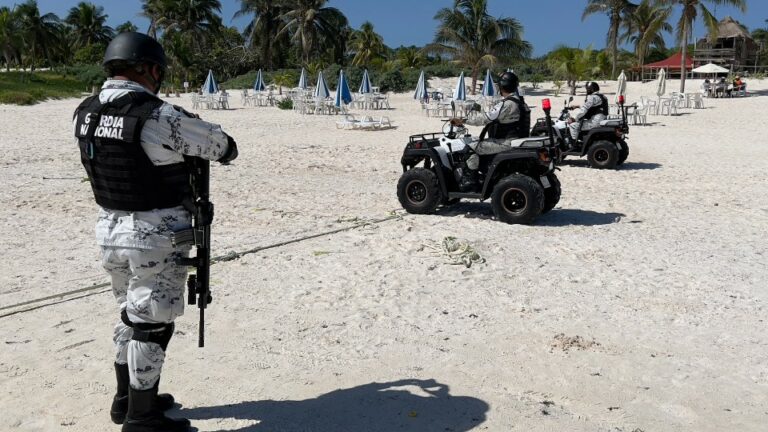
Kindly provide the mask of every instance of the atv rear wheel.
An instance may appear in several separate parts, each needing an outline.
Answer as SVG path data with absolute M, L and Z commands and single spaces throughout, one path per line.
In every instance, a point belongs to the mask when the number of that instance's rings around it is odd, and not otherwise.
M 590 166 L 594 168 L 603 169 L 614 169 L 617 165 L 619 157 L 619 152 L 615 143 L 608 141 L 598 141 L 590 147 L 587 155 Z
M 492 194 L 492 206 L 497 219 L 510 224 L 529 224 L 542 213 L 545 201 L 543 188 L 533 178 L 520 174 L 514 174 L 504 178 L 495 185 Z
M 546 213 L 553 209 L 558 203 L 561 197 L 561 185 L 557 177 L 554 173 L 547 176 L 551 186 L 544 189 L 544 206 L 542 210 L 542 214 Z
M 403 173 L 398 182 L 397 191 L 397 195 L 400 202 L 403 207 L 408 213 L 417 214 L 433 214 L 442 200 L 442 194 L 440 190 L 437 177 L 433 171 L 423 168 L 414 168 Z

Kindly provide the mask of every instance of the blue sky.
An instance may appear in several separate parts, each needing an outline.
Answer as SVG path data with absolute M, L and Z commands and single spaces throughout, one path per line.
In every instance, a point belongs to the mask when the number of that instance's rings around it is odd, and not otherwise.
M 525 27 L 525 39 L 534 44 L 535 56 L 544 54 L 559 44 L 585 47 L 591 45 L 601 49 L 605 44 L 607 28 L 607 17 L 593 16 L 582 22 L 580 17 L 587 0 L 489 0 L 489 12 L 495 16 L 509 16 L 517 18 Z M 386 44 L 393 47 L 401 45 L 424 45 L 433 39 L 436 23 L 433 18 L 437 10 L 452 5 L 452 0 L 330 0 L 328 5 L 340 8 L 349 19 L 353 27 L 358 27 L 367 20 L 373 23 L 377 32 L 383 36 Z M 90 0 L 103 6 L 109 15 L 109 25 L 115 26 L 129 19 L 146 32 L 148 22 L 139 16 L 141 1 L 137 0 Z M 730 15 L 744 24 L 751 30 L 758 27 L 768 27 L 765 21 L 768 17 L 768 0 L 748 0 L 748 12 L 743 13 L 731 7 L 717 6 L 717 18 Z M 41 11 L 65 16 L 69 8 L 77 4 L 78 0 L 38 0 Z M 233 21 L 232 17 L 241 3 L 237 0 L 222 0 L 222 15 L 226 24 L 241 27 L 247 22 L 242 19 Z M 695 31 L 696 37 L 704 34 L 703 23 L 698 22 Z M 21 0 L 0 0 L 0 6 L 11 6 Z M 668 42 L 673 46 L 672 37 L 668 36 Z M 710 11 L 714 9 L 710 2 Z

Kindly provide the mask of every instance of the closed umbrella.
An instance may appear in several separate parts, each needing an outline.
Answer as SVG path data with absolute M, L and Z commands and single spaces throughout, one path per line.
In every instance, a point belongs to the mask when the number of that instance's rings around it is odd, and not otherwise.
M 488 68 L 487 70 L 485 78 L 482 89 L 482 95 L 486 97 L 493 97 L 496 95 L 496 91 L 490 70 Z
M 426 99 L 427 95 L 427 91 L 425 75 L 424 71 L 422 70 L 418 81 L 414 96 L 414 99 L 421 101 Z
M 298 88 L 300 88 L 304 90 L 308 89 L 309 86 L 307 77 L 306 72 L 306 71 L 303 67 L 301 70 L 301 74 L 299 79 Z
M 314 97 L 321 99 L 326 99 L 330 97 L 330 92 L 326 83 L 323 76 L 322 71 L 320 71 L 317 82 L 317 85 L 314 93 Z
M 657 85 L 657 89 L 656 93 L 659 98 L 660 98 L 665 94 L 666 90 L 666 73 L 665 69 L 661 68 L 658 74 Z
M 214 94 L 218 93 L 218 86 L 211 70 L 210 69 L 203 86 L 203 92 L 206 94 Z
M 614 102 L 618 104 L 619 97 L 622 96 L 626 96 L 627 78 L 624 71 L 622 69 L 622 71 L 618 78 L 617 86 L 617 90 Z
M 259 68 L 257 75 L 254 85 L 254 91 L 259 92 L 264 91 L 266 87 L 264 83 L 263 77 L 261 68 L 260 70 Z
M 362 94 L 371 93 L 373 92 L 372 88 L 372 84 L 370 79 L 369 74 L 367 69 L 365 69 L 363 76 L 361 85 L 359 89 L 359 93 Z
M 456 89 L 453 94 L 453 97 L 455 100 L 462 101 L 466 100 L 466 90 L 465 85 L 464 72 L 462 71 L 458 80 Z
M 352 100 L 351 92 L 349 88 L 347 80 L 342 69 L 340 73 L 338 85 L 336 92 L 335 99 L 335 106 L 341 108 L 343 104 L 349 104 Z

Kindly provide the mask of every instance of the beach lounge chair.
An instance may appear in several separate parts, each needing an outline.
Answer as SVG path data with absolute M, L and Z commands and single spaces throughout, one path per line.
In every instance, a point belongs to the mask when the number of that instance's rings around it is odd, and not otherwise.
M 345 115 L 343 120 L 337 121 L 336 124 L 337 129 L 354 129 L 358 126 L 359 122 L 354 115 L 348 114 Z

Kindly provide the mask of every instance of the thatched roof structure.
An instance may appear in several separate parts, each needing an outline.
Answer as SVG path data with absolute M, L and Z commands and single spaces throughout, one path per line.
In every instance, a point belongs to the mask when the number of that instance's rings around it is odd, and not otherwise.
M 718 23 L 718 39 L 723 38 L 737 38 L 752 39 L 750 34 L 747 30 L 746 27 L 731 17 L 727 16 L 722 20 Z

